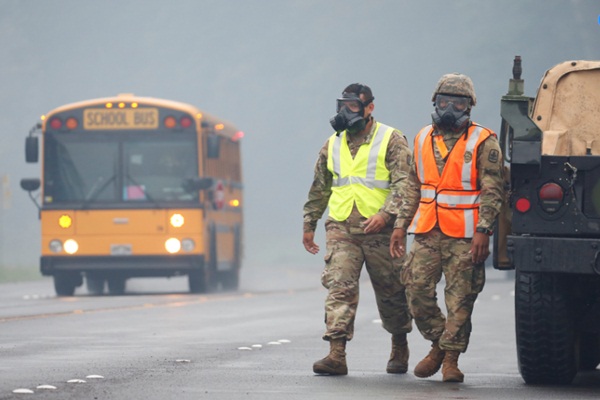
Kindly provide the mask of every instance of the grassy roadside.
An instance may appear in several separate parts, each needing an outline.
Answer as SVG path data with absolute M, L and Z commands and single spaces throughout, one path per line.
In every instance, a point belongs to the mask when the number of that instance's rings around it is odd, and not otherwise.
M 4 266 L 0 266 L 0 283 L 15 282 L 38 280 L 42 279 L 42 276 L 39 270 L 39 266 L 20 266 L 16 267 Z

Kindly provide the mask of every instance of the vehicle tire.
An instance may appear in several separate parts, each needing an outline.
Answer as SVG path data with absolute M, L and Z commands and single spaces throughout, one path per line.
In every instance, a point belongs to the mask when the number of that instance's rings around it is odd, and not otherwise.
M 207 281 L 204 267 L 201 268 L 193 270 L 189 272 L 188 277 L 188 281 L 189 289 L 191 293 L 207 293 Z
M 78 285 L 78 281 L 77 276 L 71 273 L 56 273 L 54 276 L 54 283 L 55 291 L 58 296 L 73 296 L 75 289 Z
M 108 286 L 108 290 L 111 295 L 121 295 L 125 293 L 126 283 L 126 278 L 120 277 L 112 277 L 107 279 Z
M 600 334 L 589 332 L 584 332 L 580 333 L 579 350 L 580 370 L 593 371 L 600 363 Z
M 89 293 L 93 295 L 101 295 L 104 293 L 105 283 L 105 278 L 93 273 L 86 273 L 86 286 Z
M 232 290 L 230 291 L 238 290 L 239 286 L 239 280 L 241 264 L 241 231 L 239 226 L 234 227 L 234 247 L 233 252 L 234 256 L 233 258 L 232 269 L 228 271 L 224 271 L 219 273 L 221 285 L 224 290 Z
M 576 342 L 576 335 L 574 321 L 569 305 L 568 280 L 565 276 L 559 274 L 528 272 L 520 272 L 517 267 L 515 286 L 515 306 L 517 350 L 519 369 L 524 381 L 529 384 L 570 384 L 577 373 Z
M 220 272 L 220 279 L 223 290 L 229 290 L 234 291 L 238 289 L 239 285 L 239 268 L 234 268 L 233 270 Z
M 218 271 L 218 252 L 216 228 L 214 224 L 209 227 L 209 236 L 210 240 L 208 248 L 210 252 L 207 266 L 206 267 L 205 275 L 207 290 L 207 292 L 217 292 L 220 278 Z

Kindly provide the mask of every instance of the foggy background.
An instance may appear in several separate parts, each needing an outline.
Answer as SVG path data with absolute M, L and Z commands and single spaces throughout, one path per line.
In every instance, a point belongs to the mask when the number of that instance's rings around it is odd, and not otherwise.
M 520 0 L 498 1 L 472 0 L 453 1 L 433 0 L 171 0 L 101 1 L 67 0 L 40 1 L 0 0 L 0 182 L 2 186 L 0 213 L 0 268 L 38 268 L 40 233 L 36 209 L 18 183 L 22 177 L 40 177 L 40 165 L 24 163 L 24 140 L 32 126 L 49 110 L 71 102 L 126 93 L 186 102 L 234 123 L 246 135 L 242 142 L 245 210 L 245 274 L 288 266 L 321 265 L 324 251 L 324 228 L 321 220 L 316 238 L 322 249 L 317 257 L 306 253 L 301 243 L 303 205 L 313 177 L 313 167 L 319 150 L 332 131 L 328 121 L 335 111 L 335 100 L 348 83 L 360 82 L 371 86 L 375 97 L 375 119 L 402 130 L 411 142 L 420 127 L 430 122 L 432 90 L 442 73 L 459 72 L 469 75 L 475 84 L 478 103 L 472 113 L 474 120 L 498 132 L 500 97 L 507 91 L 514 55 L 522 55 L 526 95 L 534 96 L 543 73 L 558 62 L 576 59 L 600 59 L 599 0 Z

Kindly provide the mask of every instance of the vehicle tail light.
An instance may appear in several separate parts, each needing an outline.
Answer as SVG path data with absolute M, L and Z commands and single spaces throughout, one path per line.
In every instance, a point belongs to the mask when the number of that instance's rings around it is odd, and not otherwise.
M 237 131 L 233 136 L 231 140 L 235 142 L 243 138 L 244 136 L 244 132 L 240 131 Z
M 531 206 L 529 199 L 525 198 L 520 198 L 516 201 L 515 206 L 516 210 L 522 213 L 528 212 Z
M 545 183 L 540 189 L 538 193 L 541 208 L 548 213 L 554 213 L 558 211 L 562 204 L 564 193 L 563 188 L 559 185 L 555 183 Z

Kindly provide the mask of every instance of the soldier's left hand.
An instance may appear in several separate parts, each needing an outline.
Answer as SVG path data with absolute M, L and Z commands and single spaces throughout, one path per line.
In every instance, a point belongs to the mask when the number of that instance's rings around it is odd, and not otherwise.
M 385 227 L 386 223 L 384 219 L 384 218 L 377 214 L 375 214 L 366 220 L 363 224 L 364 228 L 364 232 L 365 234 L 374 233 L 378 233 L 382 229 Z
M 486 260 L 490 253 L 489 248 L 489 237 L 486 233 L 476 232 L 472 239 L 472 243 L 470 252 L 472 256 L 473 263 L 477 264 L 482 263 Z

